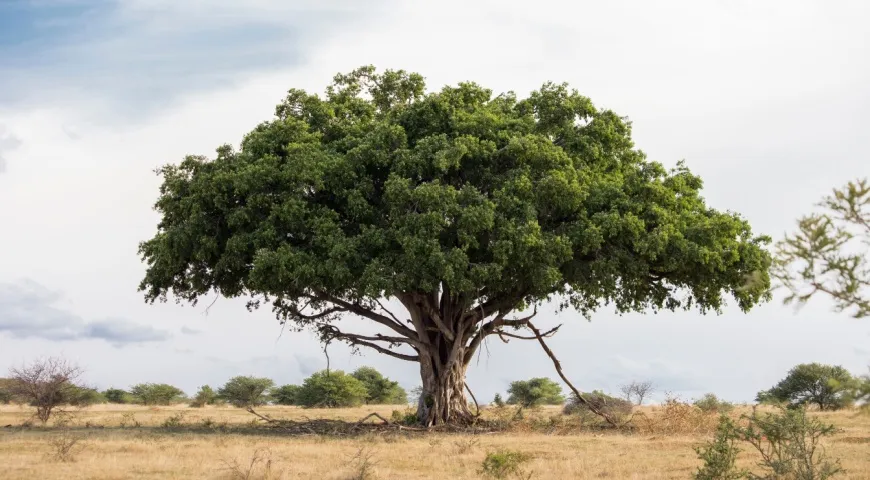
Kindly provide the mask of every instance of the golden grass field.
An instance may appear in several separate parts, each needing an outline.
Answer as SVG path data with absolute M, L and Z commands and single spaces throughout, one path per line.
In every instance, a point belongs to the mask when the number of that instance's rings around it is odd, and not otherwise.
M 121 405 L 99 405 L 75 412 L 67 425 L 21 427 L 33 415 L 28 407 L 0 406 L 0 479 L 268 479 L 476 479 L 486 452 L 501 448 L 523 452 L 532 458 L 522 467 L 534 479 L 689 479 L 699 464 L 693 449 L 704 441 L 713 422 L 688 426 L 672 424 L 661 417 L 661 407 L 644 407 L 640 409 L 649 420 L 646 427 L 632 433 L 587 430 L 555 425 L 550 429 L 517 427 L 508 432 L 481 434 L 424 433 L 389 430 L 354 435 L 288 435 L 277 429 L 250 423 L 256 418 L 243 410 L 230 407 L 189 408 L 185 405 L 155 408 Z M 839 478 L 870 479 L 870 416 L 853 411 L 817 414 L 844 430 L 825 444 L 828 455 L 839 458 L 848 473 Z M 354 422 L 374 411 L 388 418 L 394 406 L 370 406 L 356 409 L 317 410 L 288 407 L 264 407 L 259 410 L 274 418 L 301 420 L 310 419 L 338 419 Z M 79 438 L 67 462 L 60 459 L 55 445 L 62 438 Z M 540 418 L 558 418 L 558 410 L 546 409 L 533 414 Z M 745 452 L 740 461 L 748 467 L 755 460 Z M 175 419 L 176 428 L 162 427 L 169 420 Z

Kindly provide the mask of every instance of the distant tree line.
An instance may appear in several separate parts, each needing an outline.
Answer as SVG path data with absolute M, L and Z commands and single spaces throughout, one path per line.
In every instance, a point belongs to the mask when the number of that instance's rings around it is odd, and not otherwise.
M 201 386 L 193 397 L 188 397 L 180 388 L 164 383 L 139 383 L 127 389 L 109 388 L 101 392 L 78 381 L 83 370 L 61 358 L 46 358 L 10 370 L 8 378 L 0 378 L 0 403 L 25 403 L 37 408 L 36 417 L 44 423 L 63 406 L 83 407 L 99 403 L 136 404 L 152 406 L 188 403 L 192 407 L 227 404 L 242 408 L 253 408 L 268 404 L 326 408 L 352 407 L 367 404 L 408 404 L 408 393 L 395 381 L 391 380 L 372 367 L 361 367 L 351 373 L 338 370 L 324 370 L 313 373 L 300 384 L 277 385 L 269 378 L 250 376 L 235 376 L 216 389 L 208 385 Z M 792 408 L 812 406 L 820 410 L 836 410 L 866 401 L 870 387 L 870 376 L 854 377 L 844 367 L 812 363 L 797 365 L 779 382 L 769 389 L 759 392 L 756 399 L 757 403 L 781 405 Z M 521 408 L 532 408 L 544 405 L 564 405 L 565 413 L 584 413 L 592 405 L 613 415 L 628 415 L 635 404 L 639 405 L 655 390 L 651 382 L 632 382 L 620 387 L 622 398 L 614 397 L 599 391 L 585 393 L 582 400 L 572 393 L 569 399 L 564 396 L 560 384 L 548 378 L 539 377 L 510 383 L 506 402 L 498 393 L 492 403 L 498 406 L 515 405 Z M 693 402 L 695 406 L 706 412 L 726 412 L 734 406 L 710 393 Z M 418 389 L 414 389 L 411 396 L 419 396 Z

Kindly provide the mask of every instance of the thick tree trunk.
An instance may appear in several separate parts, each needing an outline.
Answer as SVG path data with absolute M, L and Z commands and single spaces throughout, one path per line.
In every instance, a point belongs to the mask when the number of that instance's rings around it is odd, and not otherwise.
M 476 349 L 479 342 L 469 342 L 474 334 L 474 320 L 465 316 L 464 300 L 457 296 L 451 297 L 447 291 L 438 296 L 435 292 L 428 294 L 417 293 L 396 295 L 408 310 L 415 331 L 422 383 L 422 393 L 418 401 L 417 418 L 425 427 L 447 424 L 469 424 L 476 419 L 467 402 L 465 378 L 472 351 Z
M 438 358 L 427 357 L 421 356 L 420 367 L 423 391 L 418 401 L 417 417 L 421 424 L 427 427 L 446 424 L 468 424 L 473 421 L 474 415 L 469 407 L 468 401 L 465 393 L 465 378 L 467 366 L 461 359 L 448 366 Z

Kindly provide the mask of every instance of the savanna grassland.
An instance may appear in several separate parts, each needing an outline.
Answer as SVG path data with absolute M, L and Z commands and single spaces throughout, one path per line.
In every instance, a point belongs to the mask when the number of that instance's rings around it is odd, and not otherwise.
M 55 417 L 45 428 L 31 423 L 32 413 L 29 408 L 15 405 L 0 406 L 0 458 L 0 479 L 288 479 L 305 478 L 336 479 L 482 479 L 481 465 L 487 453 L 502 450 L 521 452 L 526 459 L 521 466 L 522 474 L 507 478 L 562 479 L 689 479 L 700 463 L 693 449 L 709 438 L 716 423 L 716 415 L 703 415 L 685 405 L 639 407 L 630 431 L 605 430 L 584 425 L 579 418 L 567 417 L 552 407 L 526 413 L 503 431 L 492 433 L 423 432 L 391 426 L 355 426 L 355 422 L 374 411 L 389 419 L 395 407 L 387 406 L 321 410 L 270 406 L 257 410 L 270 418 L 301 421 L 292 430 L 266 423 L 240 408 L 225 407 L 191 408 L 185 405 L 154 407 L 106 404 L 94 406 Z M 814 414 L 842 430 L 824 444 L 826 455 L 840 459 L 847 473 L 839 478 L 870 479 L 870 417 L 853 410 Z M 483 412 L 486 419 L 513 417 L 513 410 L 492 408 Z M 752 466 L 757 459 L 745 447 L 738 460 L 742 466 Z M 737 417 L 745 407 L 731 414 Z

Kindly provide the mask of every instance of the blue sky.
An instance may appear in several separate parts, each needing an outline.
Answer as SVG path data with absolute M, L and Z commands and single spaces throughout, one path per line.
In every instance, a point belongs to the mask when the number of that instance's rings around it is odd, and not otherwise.
M 152 169 L 190 154 L 211 155 L 219 144 L 237 142 L 259 122 L 269 119 L 289 87 L 322 92 L 334 74 L 368 64 L 421 72 L 431 88 L 467 80 L 523 95 L 547 81 L 567 81 L 599 105 L 631 118 L 636 144 L 652 158 L 671 166 L 681 159 L 705 180 L 704 196 L 714 207 L 742 212 L 757 231 L 779 237 L 829 189 L 870 173 L 865 136 L 870 127 L 870 35 L 866 26 L 870 5 L 862 1 L 782 0 L 540 1 L 453 0 L 433 1 L 267 0 L 0 0 L 0 307 L 0 371 L 37 355 L 64 354 L 86 366 L 90 383 L 103 387 L 164 380 L 191 391 L 204 383 L 217 384 L 236 374 L 267 374 L 280 383 L 296 382 L 325 364 L 319 345 L 307 334 L 283 334 L 269 312 L 247 313 L 243 301 L 218 300 L 211 309 L 145 304 L 136 287 L 145 270 L 135 252 L 138 242 L 153 235 L 158 220 L 151 209 L 159 184 Z M 566 323 L 551 345 L 580 388 L 615 391 L 620 381 L 653 379 L 660 387 L 690 398 L 711 391 L 733 400 L 749 400 L 800 361 L 823 361 L 863 372 L 870 361 L 870 324 L 835 314 L 822 299 L 797 312 L 774 301 L 746 315 L 729 308 L 720 316 L 673 314 L 618 316 L 603 310 L 589 323 L 573 313 L 557 316 L 542 308 L 542 323 Z M 518 378 L 553 374 L 551 364 L 534 344 L 492 342 L 468 376 L 478 398 L 487 399 Z M 420 383 L 413 365 L 369 353 L 357 358 L 337 346 L 329 352 L 335 367 L 350 369 L 370 363 L 410 387 Z

